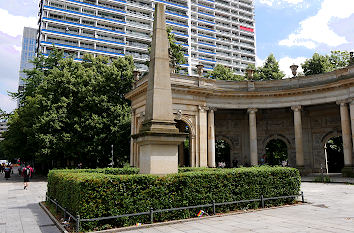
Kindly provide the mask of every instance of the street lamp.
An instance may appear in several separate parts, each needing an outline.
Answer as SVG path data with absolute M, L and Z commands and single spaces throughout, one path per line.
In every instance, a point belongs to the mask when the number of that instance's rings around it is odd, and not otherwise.
M 294 64 L 290 66 L 291 72 L 292 70 L 293 77 L 296 77 L 298 67 L 300 66 Z
M 112 163 L 112 169 L 114 165 L 113 149 L 113 145 L 112 143 L 111 148 L 112 161 L 111 165 Z
M 133 73 L 134 80 L 135 82 L 139 80 L 140 75 L 140 71 L 138 70 L 134 70 Z
M 202 77 L 203 73 L 203 71 L 204 65 L 200 63 L 196 65 L 197 69 L 197 70 L 199 77 Z
M 247 68 L 246 71 L 248 80 L 253 80 L 254 72 L 255 70 L 251 68 Z

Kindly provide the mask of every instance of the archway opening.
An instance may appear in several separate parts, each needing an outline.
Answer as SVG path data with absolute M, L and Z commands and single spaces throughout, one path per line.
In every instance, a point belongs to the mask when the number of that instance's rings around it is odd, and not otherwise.
M 265 151 L 266 151 L 265 155 L 261 159 L 261 163 L 270 165 L 271 166 L 278 166 L 276 165 L 287 166 L 288 164 L 288 149 L 286 144 L 283 140 L 279 139 L 271 139 L 266 145 Z
M 186 133 L 188 133 L 188 135 L 184 141 L 185 142 L 180 143 L 179 147 L 178 148 L 178 163 L 179 167 L 186 167 L 190 166 L 190 137 L 191 139 L 190 135 L 191 131 L 190 128 L 184 121 L 180 120 L 176 120 L 176 126 L 179 130 L 179 132 Z
M 231 167 L 230 158 L 230 152 L 231 148 L 229 144 L 224 140 L 222 139 L 217 139 L 215 145 L 215 158 L 216 166 L 219 167 Z
M 333 137 L 329 139 L 326 143 L 325 149 L 327 154 L 327 158 L 328 170 L 329 173 L 340 173 L 341 171 L 344 167 L 344 163 L 343 144 L 341 135 L 336 137 Z

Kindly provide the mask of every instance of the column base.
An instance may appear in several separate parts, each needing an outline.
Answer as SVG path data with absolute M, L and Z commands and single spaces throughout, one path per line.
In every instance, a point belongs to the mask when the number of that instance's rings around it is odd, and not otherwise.
M 305 176 L 311 173 L 312 171 L 311 169 L 304 166 L 296 166 L 296 167 L 299 171 L 301 176 Z
M 187 134 L 183 133 L 159 133 L 148 131 L 149 132 L 144 132 L 139 135 L 133 135 L 137 137 L 137 142 L 140 148 L 139 153 L 140 174 L 149 174 L 164 175 L 178 172 L 178 148 L 179 144 L 185 140 Z
M 343 177 L 354 177 L 354 166 L 347 166 L 342 169 L 342 173 Z

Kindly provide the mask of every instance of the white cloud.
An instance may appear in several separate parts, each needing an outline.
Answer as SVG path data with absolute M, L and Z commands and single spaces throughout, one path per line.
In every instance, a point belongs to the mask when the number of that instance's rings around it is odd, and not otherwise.
M 16 51 L 21 52 L 22 48 L 20 46 L 14 45 L 13 46 L 13 47 Z
M 7 112 L 11 112 L 15 109 L 17 105 L 16 101 L 12 99 L 12 98 L 7 95 L 5 95 L 1 93 L 0 94 L 0 103 L 1 103 L 0 105 L 1 109 Z
M 308 58 L 302 57 L 293 58 L 289 57 L 284 57 L 279 60 L 279 64 L 280 70 L 284 72 L 286 74 L 285 78 L 288 78 L 293 76 L 291 72 L 290 66 L 293 64 L 298 65 L 299 67 L 297 71 L 298 73 L 303 71 L 301 67 L 301 63 L 302 63 Z
M 335 33 L 329 26 L 330 21 L 336 18 L 343 19 L 350 17 L 354 12 L 354 0 L 324 0 L 321 5 L 321 9 L 317 13 L 315 16 L 312 16 L 300 22 L 300 28 L 296 31 L 288 36 L 288 38 L 280 41 L 279 44 L 280 45 L 291 47 L 294 46 L 302 46 L 311 49 L 313 49 L 323 44 L 332 47 L 336 47 L 344 44 L 348 42 L 346 38 Z M 354 25 L 348 25 L 348 27 L 352 27 Z
M 259 67 L 263 65 L 265 60 L 263 60 L 257 56 L 256 57 L 256 67 Z
M 23 29 L 25 26 L 37 28 L 37 18 L 32 16 L 28 17 L 22 16 L 17 16 L 10 14 L 7 10 L 1 9 L 0 9 L 0 22 L 2 22 L 0 25 L 0 32 L 2 32 L 13 37 L 14 37 L 18 36 L 23 34 Z

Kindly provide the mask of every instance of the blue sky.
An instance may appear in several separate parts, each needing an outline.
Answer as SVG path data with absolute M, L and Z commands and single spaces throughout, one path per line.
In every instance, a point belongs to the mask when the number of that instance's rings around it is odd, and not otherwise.
M 269 54 L 273 53 L 280 63 L 280 67 L 286 74 L 290 76 L 290 71 L 289 66 L 294 63 L 299 65 L 307 58 L 311 57 L 313 53 L 318 52 L 322 54 L 326 54 L 333 50 L 354 50 L 354 0 L 255 0 L 257 65 L 261 65 Z M 10 1 L 0 0 L 0 90 L 0 108 L 9 112 L 13 110 L 16 106 L 16 102 L 7 95 L 8 90 L 13 92 L 17 90 L 22 36 L 23 26 L 29 26 L 36 27 L 39 0 L 12 0 Z

